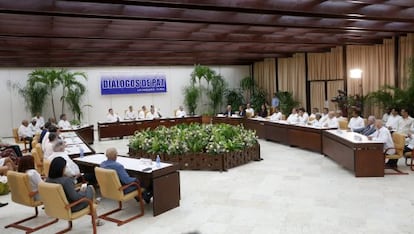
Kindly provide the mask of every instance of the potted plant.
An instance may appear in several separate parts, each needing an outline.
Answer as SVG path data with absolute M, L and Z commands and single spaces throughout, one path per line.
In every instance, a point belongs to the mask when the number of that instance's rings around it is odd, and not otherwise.
M 190 85 L 184 88 L 184 103 L 188 110 L 190 115 L 195 115 L 196 110 L 197 108 L 197 104 L 199 100 L 200 96 L 200 94 L 199 90 L 194 84 L 190 84 Z
M 276 94 L 280 101 L 280 110 L 281 110 L 283 114 L 288 115 L 291 113 L 292 108 L 297 107 L 299 104 L 299 102 L 293 98 L 293 94 L 290 92 L 284 91 L 281 92 L 277 92 L 277 94 Z
M 225 92 L 225 97 L 227 101 L 227 104 L 230 104 L 233 108 L 234 110 L 238 110 L 238 107 L 244 103 L 243 96 L 240 89 L 227 89 Z

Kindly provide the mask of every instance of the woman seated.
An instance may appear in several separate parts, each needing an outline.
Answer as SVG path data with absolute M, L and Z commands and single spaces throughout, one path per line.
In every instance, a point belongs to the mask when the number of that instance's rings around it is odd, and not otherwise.
M 262 103 L 261 108 L 258 115 L 259 115 L 259 116 L 264 118 L 268 116 L 268 112 L 265 104 L 263 104 Z
M 76 190 L 73 178 L 64 175 L 64 171 L 66 167 L 66 163 L 67 163 L 65 159 L 61 157 L 57 157 L 52 160 L 50 165 L 48 177 L 45 182 L 61 184 L 64 190 L 67 199 L 70 204 L 84 197 L 89 199 L 96 203 L 95 196 L 95 191 L 92 185 L 87 186 L 86 189 L 82 189 L 78 191 Z M 81 210 L 88 206 L 88 202 L 85 201 L 78 204 L 70 208 L 73 213 L 74 212 Z M 96 223 L 97 226 L 100 226 L 104 224 L 104 222 L 98 219 Z M 96 213 L 92 215 L 96 215 Z
M 28 174 L 32 191 L 32 192 L 36 192 L 38 189 L 38 185 L 42 180 L 41 176 L 35 169 L 34 162 L 34 158 L 31 156 L 24 156 L 19 160 L 18 171 L 19 172 Z M 34 197 L 35 200 L 39 200 L 39 194 L 37 193 Z

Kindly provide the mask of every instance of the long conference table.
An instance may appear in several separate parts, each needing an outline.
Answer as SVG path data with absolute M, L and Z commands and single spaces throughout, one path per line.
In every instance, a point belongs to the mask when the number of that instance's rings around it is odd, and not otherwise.
M 180 206 L 180 178 L 177 164 L 161 163 L 161 167 L 156 167 L 155 162 L 146 160 L 119 156 L 116 161 L 120 163 L 125 167 L 129 175 L 139 178 L 142 187 L 147 187 L 152 186 L 153 190 L 153 216 L 156 216 L 176 207 Z M 102 154 L 96 154 L 79 158 L 73 158 L 83 172 L 89 172 L 93 173 L 95 167 L 100 165 L 100 163 L 106 160 L 106 156 Z M 152 168 L 149 171 L 143 170 L 147 168 Z
M 384 157 L 382 151 L 383 147 L 383 143 L 368 140 L 365 136 L 355 133 L 347 133 L 345 131 L 332 130 L 328 128 L 324 128 L 314 127 L 306 125 L 290 124 L 285 121 L 270 121 L 269 119 L 259 118 L 221 117 L 213 117 L 212 123 L 225 123 L 235 125 L 242 125 L 247 129 L 255 130 L 258 137 L 259 138 L 320 153 L 332 159 L 342 166 L 351 171 L 358 177 L 384 176 Z M 160 125 L 171 126 L 182 123 L 201 123 L 201 116 L 178 118 L 169 118 L 153 120 L 123 121 L 112 123 L 98 123 L 98 131 L 99 139 L 109 137 L 119 137 L 133 135 L 135 131 L 150 128 L 155 128 Z M 344 134 L 339 133 L 344 132 Z

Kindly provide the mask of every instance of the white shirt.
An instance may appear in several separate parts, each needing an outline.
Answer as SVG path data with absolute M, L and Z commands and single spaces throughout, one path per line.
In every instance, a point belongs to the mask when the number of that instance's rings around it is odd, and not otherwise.
M 38 119 L 36 116 L 31 119 L 37 120 L 36 121 L 36 127 L 40 128 L 39 129 L 43 127 L 45 123 L 44 120 L 44 119 L 41 115 Z
M 393 116 L 395 115 L 389 115 L 388 119 L 385 125 L 388 129 L 390 126 L 392 130 L 397 130 L 398 128 L 398 123 L 400 119 L 401 119 L 403 118 L 399 115 Z
M 74 177 L 80 174 L 80 170 L 77 164 L 75 164 L 71 158 L 70 158 L 66 152 L 53 152 L 52 156 L 51 154 L 48 160 L 52 161 L 53 159 L 57 157 L 61 157 L 65 159 L 67 163 L 66 166 L 64 173 L 64 175 L 70 177 Z
M 138 115 L 138 119 L 145 119 L 146 116 L 144 111 L 142 110 L 140 111 L 139 111 Z
M 394 148 L 394 145 L 390 131 L 385 127 L 384 126 L 379 129 L 377 129 L 374 133 L 370 135 L 373 139 L 374 140 L 380 141 L 384 143 L 384 151 L 389 148 Z M 391 149 L 389 150 L 388 150 L 387 154 L 395 154 L 395 149 Z
M 409 136 L 411 137 L 407 138 L 408 139 L 408 143 L 407 147 L 411 149 L 413 149 L 414 147 L 414 136 Z
M 413 124 L 413 117 L 412 119 L 409 115 L 407 118 L 402 118 L 398 121 L 398 125 L 397 132 L 407 135 L 410 132 L 412 124 Z
M 355 117 L 352 117 L 349 122 L 348 124 L 348 128 L 353 129 L 351 130 L 363 128 L 365 127 L 364 119 L 359 116 Z
M 280 112 L 275 113 L 277 112 L 274 113 L 270 116 L 270 120 L 273 121 L 277 121 L 282 119 L 282 113 Z
M 36 133 L 32 132 L 32 131 L 28 125 L 27 127 L 22 124 L 22 126 L 21 124 L 18 130 L 18 134 L 20 138 L 33 137 L 33 135 Z
M 119 118 L 116 114 L 111 115 L 113 114 L 108 114 L 106 118 L 106 121 L 109 122 L 117 122 Z
M 328 114 L 323 114 L 322 112 L 321 116 L 322 116 L 320 120 L 321 123 L 325 122 L 328 118 Z
M 254 116 L 254 109 L 250 107 L 251 108 L 248 108 L 244 111 L 246 111 L 246 117 L 248 112 L 251 118 L 252 117 Z
M 338 121 L 336 117 L 330 118 L 329 117 L 326 119 L 327 120 L 323 122 L 323 126 L 325 127 L 332 128 L 338 128 L 339 126 Z
M 31 191 L 33 192 L 38 191 L 38 185 L 42 180 L 41 175 L 34 169 L 30 169 L 26 171 L 27 176 L 28 175 L 31 187 Z M 36 194 L 35 196 L 35 200 L 39 200 L 39 194 Z
M 299 120 L 298 115 L 299 114 L 290 114 L 287 119 L 287 122 L 290 123 L 298 123 Z
M 314 119 L 312 122 L 312 126 L 317 127 L 322 127 L 322 123 L 323 124 L 320 120 L 322 119 L 316 120 L 318 119 Z
M 47 141 L 46 143 L 45 141 L 45 149 L 43 150 L 44 154 L 44 158 L 48 160 L 50 160 L 49 158 L 53 153 L 53 148 L 54 142 Z
M 383 117 L 382 118 L 382 119 L 384 126 L 387 122 L 390 115 L 388 113 L 384 113 Z
M 181 117 L 185 117 L 186 116 L 186 112 L 184 110 L 180 111 L 182 110 L 177 110 L 176 113 L 176 117 L 181 118 Z
M 150 112 L 149 111 L 146 115 L 145 119 L 147 119 L 151 120 L 155 118 L 155 112 L 154 114 Z
M 37 122 L 34 126 L 31 122 L 28 127 L 30 128 L 32 132 L 36 134 L 36 133 L 40 133 L 41 131 L 42 130 L 38 127 Z
M 69 121 L 61 119 L 58 123 L 58 127 L 64 129 L 70 129 L 71 127 L 71 125 Z
M 50 132 L 46 132 L 46 133 L 43 138 L 41 144 L 43 152 L 45 152 L 46 148 L 46 144 L 49 143 L 49 138 L 48 140 Z
M 130 111 L 128 110 L 125 114 L 125 115 L 124 119 L 127 120 L 135 120 L 137 117 L 137 115 L 135 111 Z
M 302 116 L 298 115 L 298 123 L 301 124 L 306 125 L 308 121 L 309 117 L 307 113 L 305 112 Z

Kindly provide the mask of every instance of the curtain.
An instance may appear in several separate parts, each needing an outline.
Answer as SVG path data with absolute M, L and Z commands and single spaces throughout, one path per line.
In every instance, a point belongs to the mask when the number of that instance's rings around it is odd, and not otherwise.
M 306 106 L 306 87 L 305 64 L 305 56 L 304 52 L 299 54 L 296 54 L 289 58 L 282 58 L 278 59 L 278 77 L 279 91 L 288 91 L 293 93 L 293 97 L 299 101 L 301 106 Z
M 325 53 L 308 53 L 308 78 L 310 81 L 319 80 L 334 80 L 343 79 L 344 75 L 343 70 L 343 47 L 337 47 L 330 50 L 332 51 Z
M 253 76 L 259 87 L 261 87 L 267 91 L 268 95 L 268 100 L 272 100 L 271 99 L 276 91 L 276 72 L 275 59 L 273 58 L 267 58 L 263 61 L 254 63 L 254 72 Z
M 310 90 L 311 94 L 310 97 L 311 101 L 311 105 L 310 108 L 318 108 L 321 113 L 324 106 L 325 100 L 325 81 L 313 81 L 311 82 L 310 83 Z M 310 110 L 307 111 L 310 112 Z
M 408 77 L 409 79 L 409 74 L 408 63 L 409 59 L 414 57 L 414 34 L 411 33 L 406 36 L 404 36 L 400 37 L 399 58 L 399 65 L 398 63 L 399 69 L 399 88 L 403 88 L 407 87 Z
M 347 68 L 349 69 L 360 68 L 363 72 L 362 79 L 351 79 L 348 73 L 347 87 L 348 95 L 362 94 L 366 96 L 369 92 L 376 91 L 385 85 L 395 85 L 394 66 L 395 59 L 394 46 L 394 38 L 392 39 L 384 39 L 383 44 L 370 46 L 347 46 Z M 364 114 L 374 114 L 378 117 L 382 114 L 382 110 L 379 110 L 377 107 L 371 106 L 369 107 L 365 107 Z

